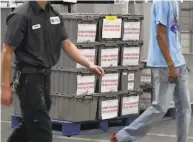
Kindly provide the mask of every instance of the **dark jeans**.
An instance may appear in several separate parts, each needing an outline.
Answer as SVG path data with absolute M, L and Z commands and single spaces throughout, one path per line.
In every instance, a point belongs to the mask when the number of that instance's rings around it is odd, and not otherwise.
M 50 86 L 49 88 L 50 82 L 50 75 L 38 74 L 21 74 L 19 81 L 20 84 L 16 91 L 20 101 L 20 105 L 23 117 L 23 122 L 16 128 L 15 129 L 8 139 L 8 142 L 52 142 L 52 128 L 50 118 L 48 113 L 50 109 L 51 105 L 50 92 L 49 93 Z

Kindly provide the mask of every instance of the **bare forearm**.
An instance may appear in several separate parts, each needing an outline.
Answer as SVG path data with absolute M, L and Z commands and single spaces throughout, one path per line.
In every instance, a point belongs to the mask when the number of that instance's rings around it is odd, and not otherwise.
M 3 44 L 3 49 L 1 54 L 1 58 L 2 64 L 1 63 L 2 71 L 1 75 L 2 79 L 2 85 L 7 86 L 11 85 L 10 84 L 10 78 L 11 70 L 11 66 L 12 52 L 7 51 L 7 50 L 9 47 L 5 44 Z
M 91 65 L 91 63 L 86 57 L 82 56 L 81 55 L 77 47 L 72 43 L 70 42 L 72 41 L 66 41 L 62 43 L 62 44 L 64 50 L 68 55 L 71 59 L 78 63 L 87 68 Z
M 170 54 L 166 40 L 164 35 L 162 34 L 161 34 L 157 36 L 157 40 L 161 51 L 163 55 L 168 66 L 173 66 L 174 65 L 171 57 Z

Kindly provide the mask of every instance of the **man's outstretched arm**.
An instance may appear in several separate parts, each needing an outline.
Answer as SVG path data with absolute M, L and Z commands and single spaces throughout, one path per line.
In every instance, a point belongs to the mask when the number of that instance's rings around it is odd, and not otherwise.
M 68 39 L 67 39 L 62 42 L 62 46 L 64 50 L 68 55 L 71 59 L 78 63 L 87 68 L 92 72 L 96 74 L 101 77 L 104 75 L 104 70 L 99 66 L 92 64 L 86 57 L 82 56 L 81 55 L 77 47 Z

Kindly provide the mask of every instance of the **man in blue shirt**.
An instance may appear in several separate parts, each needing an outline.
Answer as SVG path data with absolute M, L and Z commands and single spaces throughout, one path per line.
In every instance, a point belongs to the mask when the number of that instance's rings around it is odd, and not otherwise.
M 172 100 L 174 95 L 174 100 L 176 108 L 177 126 L 177 142 L 187 142 L 188 131 L 190 123 L 191 117 L 191 112 L 190 97 L 188 87 L 188 72 L 186 68 L 186 63 L 181 51 L 181 46 L 178 39 L 179 25 L 178 21 L 179 17 L 179 5 L 177 0 L 175 1 L 157 1 L 153 2 L 152 6 L 151 15 L 150 44 L 148 57 L 147 66 L 151 67 L 154 79 L 154 86 L 155 88 L 154 99 L 151 106 L 137 119 L 131 124 L 120 131 L 111 138 L 111 142 L 128 142 L 135 141 L 141 138 L 147 134 L 151 129 L 154 124 L 160 121 L 167 111 Z

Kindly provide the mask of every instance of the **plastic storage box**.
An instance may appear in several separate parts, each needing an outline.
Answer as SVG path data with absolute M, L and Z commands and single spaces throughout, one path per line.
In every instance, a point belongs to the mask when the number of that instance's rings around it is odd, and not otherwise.
M 112 42 L 114 43 L 103 42 L 105 43 L 101 43 L 100 47 L 99 45 L 98 54 L 98 65 L 100 65 L 102 67 L 114 67 L 118 66 L 119 62 L 120 50 L 120 46 L 116 43 Z
M 86 43 L 82 44 L 77 44 L 75 45 L 79 48 L 80 54 L 84 56 L 94 64 L 96 64 L 97 58 L 98 47 L 100 46 L 100 43 L 91 43 L 87 44 Z M 70 61 L 68 67 L 71 68 L 86 68 L 84 67 L 79 64 L 78 64 L 70 59 Z
M 137 41 L 141 39 L 141 34 L 142 24 L 142 20 L 144 19 L 143 15 L 128 15 L 130 14 L 126 15 L 128 14 L 122 16 L 123 23 L 121 24 L 123 24 L 122 33 L 122 41 Z
M 122 91 L 126 91 L 130 90 L 131 91 L 136 90 L 140 88 L 140 72 L 142 71 L 138 70 L 125 70 L 127 69 L 123 70 L 121 73 L 120 84 L 120 90 Z
M 67 118 L 70 111 L 73 110 L 73 101 L 74 101 L 73 99 L 74 95 L 67 95 L 56 93 L 52 93 L 50 97 L 51 97 L 52 105 L 51 104 L 50 115 L 51 119 L 63 120 Z
M 51 108 L 49 113 L 51 118 L 51 119 L 62 120 L 77 122 L 83 121 L 96 120 L 97 109 L 98 97 L 91 95 L 81 96 L 58 94 L 60 93 L 56 94 L 51 94 L 51 99 L 52 103 Z M 22 115 L 20 107 L 20 103 L 18 98 L 16 94 L 14 92 L 13 96 L 14 112 L 14 114 L 21 115 Z
M 51 74 L 51 94 L 54 93 L 68 94 L 85 95 L 91 94 L 95 92 L 95 84 L 96 76 L 86 70 L 74 70 L 66 68 L 53 68 Z
M 124 66 L 137 66 L 139 65 L 139 61 L 141 54 L 141 48 L 143 44 L 143 42 L 141 41 L 137 42 L 124 42 L 120 43 L 121 47 L 121 65 Z
M 109 92 L 117 92 L 119 88 L 119 86 L 120 74 L 121 70 L 117 68 L 108 68 L 105 70 L 106 72 L 103 77 L 104 78 L 99 79 L 98 83 L 98 87 L 97 89 L 100 93 Z
M 69 39 L 76 43 L 91 42 L 95 42 L 96 40 L 97 29 L 97 25 L 99 17 L 98 15 L 93 15 L 81 14 L 66 13 L 62 14 L 63 19 L 66 30 L 68 34 Z
M 103 16 L 105 15 L 100 15 L 98 27 L 98 41 L 120 41 L 122 36 L 122 15 L 109 15 Z
M 139 114 L 139 98 L 142 93 L 142 90 L 137 90 L 139 91 L 131 91 L 131 92 L 129 91 L 121 94 L 120 97 L 120 104 L 119 109 L 120 114 L 119 114 L 120 116 L 135 115 Z
M 80 96 L 70 95 L 56 94 L 52 94 L 51 96 L 53 103 L 50 111 L 50 115 L 52 119 L 65 120 L 75 122 L 85 121 L 94 120 L 96 119 L 97 107 L 98 97 L 96 97 L 92 95 Z
M 82 55 L 88 58 L 91 62 L 96 64 L 97 56 L 97 54 L 98 46 L 101 44 L 96 42 L 97 43 L 88 43 L 90 44 L 84 43 L 75 43 L 75 44 L 79 50 L 81 54 Z M 60 56 L 60 57 L 56 65 L 54 66 L 56 67 L 65 68 L 63 67 L 72 68 L 84 68 L 84 67 L 78 64 L 71 59 L 70 58 L 64 51 L 65 50 L 62 50 Z
M 119 97 L 117 93 L 103 93 L 105 94 L 100 94 L 99 100 L 98 103 L 97 118 L 101 120 L 109 119 L 118 117 L 119 107 Z

